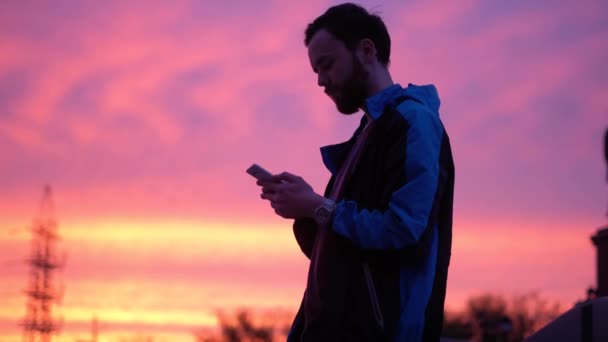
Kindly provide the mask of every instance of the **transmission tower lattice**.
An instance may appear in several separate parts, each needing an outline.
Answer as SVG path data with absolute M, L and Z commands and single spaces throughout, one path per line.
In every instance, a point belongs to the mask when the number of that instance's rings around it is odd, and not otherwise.
M 65 263 L 65 256 L 60 260 L 57 255 L 57 242 L 59 238 L 57 224 L 54 214 L 51 186 L 45 185 L 39 213 L 33 222 L 30 257 L 26 260 L 29 267 L 29 277 L 28 286 L 25 292 L 27 297 L 26 316 L 22 323 L 23 329 L 23 342 L 50 342 L 52 334 L 57 333 L 62 323 L 52 317 L 52 305 L 60 303 L 63 295 L 63 286 L 59 289 L 56 284 L 55 274 L 57 270 L 61 269 Z

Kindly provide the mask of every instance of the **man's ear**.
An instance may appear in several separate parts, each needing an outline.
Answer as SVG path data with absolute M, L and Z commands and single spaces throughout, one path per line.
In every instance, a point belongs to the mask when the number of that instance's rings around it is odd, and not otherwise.
M 377 53 L 375 45 L 371 39 L 365 38 L 360 40 L 357 47 L 357 52 L 360 59 L 363 64 L 372 64 L 377 61 Z

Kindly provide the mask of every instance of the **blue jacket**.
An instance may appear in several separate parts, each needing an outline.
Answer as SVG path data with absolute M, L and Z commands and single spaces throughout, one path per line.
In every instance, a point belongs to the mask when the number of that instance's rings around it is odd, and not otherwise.
M 438 111 L 440 102 L 435 87 L 410 85 L 406 89 L 396 84 L 371 97 L 366 100 L 367 112 L 376 123 L 361 158 L 347 183 L 335 210 L 330 229 L 319 229 L 311 219 L 299 219 L 294 222 L 294 234 L 302 250 L 311 260 L 305 294 L 287 341 L 438 341 L 441 331 L 448 269 L 451 252 L 454 167 L 449 139 L 439 117 Z M 332 175 L 326 189 L 326 196 L 330 193 L 338 171 L 367 120 L 365 115 L 350 141 L 321 148 L 324 163 Z

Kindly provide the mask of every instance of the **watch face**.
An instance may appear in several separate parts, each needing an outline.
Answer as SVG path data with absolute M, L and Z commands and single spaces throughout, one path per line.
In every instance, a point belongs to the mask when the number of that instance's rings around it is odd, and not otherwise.
M 329 211 L 327 208 L 323 207 L 321 207 L 320 209 L 319 207 L 318 213 L 317 213 L 319 217 L 325 218 L 329 217 L 330 212 Z
M 335 207 L 335 204 L 331 201 L 326 201 L 326 202 L 316 209 L 314 216 L 315 221 L 320 224 L 323 225 L 327 224 L 331 219 L 332 214 Z
M 315 219 L 318 223 L 323 224 L 324 224 L 329 220 L 330 214 L 330 213 L 328 209 L 324 207 L 319 207 L 315 215 Z

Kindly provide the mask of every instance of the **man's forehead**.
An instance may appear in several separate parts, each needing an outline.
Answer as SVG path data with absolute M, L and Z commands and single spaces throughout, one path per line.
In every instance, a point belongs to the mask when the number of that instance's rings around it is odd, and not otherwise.
M 328 32 L 325 30 L 320 30 L 314 35 L 309 43 L 308 48 L 308 53 L 312 63 L 317 62 L 314 60 L 326 55 L 330 55 L 334 53 L 340 46 L 341 42 Z

